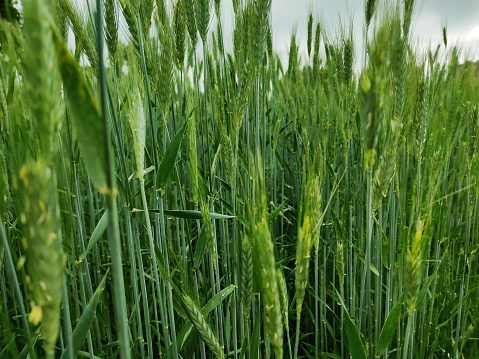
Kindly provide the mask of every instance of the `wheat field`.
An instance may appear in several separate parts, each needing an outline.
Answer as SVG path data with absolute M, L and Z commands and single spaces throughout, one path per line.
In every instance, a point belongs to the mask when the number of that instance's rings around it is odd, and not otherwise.
M 474 62 L 462 60 L 461 48 L 447 42 L 447 28 L 443 29 L 443 41 L 421 52 L 410 39 L 415 0 L 364 3 L 363 48 L 354 40 L 351 28 L 329 29 L 310 11 L 303 16 L 308 39 L 299 39 L 293 30 L 286 64 L 274 50 L 270 0 L 233 0 L 234 24 L 232 33 L 223 33 L 221 0 L 94 0 L 22 0 L 19 14 L 10 11 L 0 22 L 0 358 L 122 358 L 236 358 L 370 358 L 479 358 L 478 330 L 479 312 L 479 203 L 478 180 L 479 83 Z M 299 43 L 306 41 L 308 54 L 300 54 Z

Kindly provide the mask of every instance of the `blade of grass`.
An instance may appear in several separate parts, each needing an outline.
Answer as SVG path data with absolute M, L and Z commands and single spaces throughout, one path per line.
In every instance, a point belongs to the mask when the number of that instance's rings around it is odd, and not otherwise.
M 91 327 L 101 295 L 104 290 L 106 286 L 106 279 L 109 273 L 109 269 L 104 276 L 98 287 L 95 291 L 78 322 L 74 330 L 72 335 L 73 345 L 73 354 L 70 354 L 68 345 L 67 348 L 61 355 L 60 359 L 62 359 L 72 356 L 70 355 L 76 356 L 83 345 L 84 342 Z

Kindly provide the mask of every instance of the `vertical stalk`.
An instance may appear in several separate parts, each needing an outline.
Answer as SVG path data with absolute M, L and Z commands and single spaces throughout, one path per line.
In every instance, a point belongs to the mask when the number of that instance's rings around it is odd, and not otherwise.
M 376 223 L 376 255 L 376 262 L 375 264 L 378 271 L 378 275 L 376 276 L 375 295 L 375 332 L 374 343 L 378 342 L 380 330 L 378 328 L 382 327 L 381 313 L 382 307 L 382 283 L 383 279 L 382 272 L 382 260 L 381 256 L 382 252 L 383 210 L 383 205 L 381 201 L 377 214 L 378 218 L 377 219 L 378 223 Z M 368 345 L 372 346 L 371 341 Z
M 107 108 L 106 95 L 105 91 L 107 86 L 103 52 L 103 26 L 102 19 L 103 5 L 100 0 L 96 0 L 97 13 L 96 16 L 96 28 L 99 74 L 100 94 L 102 118 L 104 123 L 104 131 L 105 155 L 107 167 L 107 185 L 109 190 L 105 197 L 107 206 L 109 211 L 108 236 L 109 246 L 112 264 L 114 311 L 118 327 L 120 354 L 120 359 L 130 359 L 130 340 L 128 332 L 128 318 L 123 273 L 121 248 L 117 208 L 115 200 L 116 194 L 116 187 L 114 171 L 114 165 L 110 148 L 110 140 L 109 117 Z
M 141 254 L 140 239 L 138 232 L 138 227 L 137 223 L 134 219 L 134 234 L 135 254 L 137 257 L 138 262 L 138 266 L 140 269 L 139 273 L 141 296 L 143 304 L 143 314 L 145 323 L 149 323 L 150 319 L 149 307 L 148 300 L 148 294 L 146 285 L 145 274 L 144 266 Z M 151 326 L 147 325 L 146 331 L 146 335 L 148 350 L 148 355 L 150 358 L 153 357 L 153 352 Z M 129 213 L 128 215 L 127 224 L 130 225 Z M 154 296 L 155 291 L 152 291 L 152 295 Z
M 140 185 L 141 195 L 144 209 L 146 225 L 150 249 L 150 254 L 152 258 L 152 266 L 157 294 L 158 298 L 157 299 L 160 303 L 161 307 L 161 300 L 163 296 L 161 292 L 160 285 L 158 270 L 158 266 L 156 260 L 156 253 L 154 247 L 154 243 L 153 234 L 151 228 L 151 222 L 150 222 L 148 206 L 146 198 L 144 180 L 140 180 Z M 173 357 L 176 358 L 178 357 L 176 342 L 176 335 L 172 333 L 171 337 L 172 339 Z M 169 344 L 168 341 L 169 336 L 165 328 L 169 325 L 163 321 L 163 326 L 165 331 L 164 335 L 166 335 L 164 339 L 165 340 L 165 344 Z M 165 318 L 164 314 L 161 319 Z M 170 321 L 174 319 L 171 317 Z M 160 198 L 160 202 L 162 201 Z M 174 325 L 172 328 L 174 329 Z
M 212 178 L 207 179 L 206 175 L 211 169 L 210 147 L 209 134 L 209 124 L 207 106 L 207 97 L 208 93 L 207 88 L 208 88 L 207 77 L 208 66 L 207 57 L 207 50 L 206 43 L 207 42 L 203 41 L 203 54 L 204 60 L 203 64 L 204 70 L 204 114 L 205 117 L 204 122 L 206 126 L 204 133 L 206 136 L 207 143 L 206 156 L 208 166 L 205 170 L 205 178 L 207 181 L 209 190 L 211 191 L 212 187 L 211 188 L 212 182 Z
M 466 216 L 466 235 L 464 252 L 463 261 L 464 261 L 462 271 L 461 282 L 459 290 L 458 305 L 458 311 L 456 324 L 456 328 L 454 348 L 454 358 L 459 359 L 459 347 L 461 327 L 464 292 L 464 288 L 465 276 L 467 268 L 469 267 L 467 263 L 468 261 L 467 254 L 468 256 L 469 238 L 469 207 L 470 185 L 470 167 L 468 171 L 467 182 L 467 190 L 465 214 Z
M 415 310 L 410 313 L 409 312 L 405 336 L 405 340 L 403 350 L 403 359 L 412 359 L 414 335 L 414 323 L 416 310 Z
M 365 286 L 363 286 L 366 293 L 367 324 L 368 328 L 369 353 L 369 357 L 373 359 L 372 342 L 372 314 L 371 291 L 371 254 L 372 224 L 372 171 L 370 168 L 367 173 L 367 214 L 366 221 L 367 225 L 366 229 L 365 270 L 363 280 L 363 284 L 365 281 Z
M 64 277 L 64 284 L 62 290 L 62 307 L 64 319 L 63 330 L 64 328 L 64 337 L 66 337 L 66 347 L 68 355 L 68 359 L 73 359 L 73 350 L 72 331 L 70 315 L 70 308 L 69 306 L 68 295 L 66 277 Z
M 14 290 L 18 301 L 18 305 L 25 334 L 27 341 L 27 347 L 32 359 L 36 359 L 36 355 L 32 341 L 31 334 L 23 300 L 23 298 L 18 280 L 15 269 L 15 265 L 12 258 L 8 240 L 7 240 L 4 226 L 3 219 L 0 218 L 0 236 L 3 243 L 3 248 L 6 262 L 5 266 L 10 277 L 11 282 L 14 286 Z
M 320 331 L 319 322 L 319 294 L 318 290 L 319 286 L 319 253 L 315 253 L 314 262 L 314 284 L 315 298 L 314 303 L 315 307 L 314 311 L 315 319 L 314 326 L 315 330 L 314 334 L 315 346 L 315 357 L 319 359 L 319 335 Z

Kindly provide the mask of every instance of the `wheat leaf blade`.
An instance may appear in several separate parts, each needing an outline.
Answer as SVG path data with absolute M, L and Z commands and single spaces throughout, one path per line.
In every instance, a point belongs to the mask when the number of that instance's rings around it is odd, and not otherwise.
M 99 221 L 94 230 L 91 236 L 86 250 L 80 255 L 79 260 L 80 261 L 82 261 L 88 254 L 94 246 L 99 240 L 105 231 L 107 227 L 109 218 L 109 211 L 107 210 L 102 216 Z
M 392 341 L 394 334 L 396 331 L 401 316 L 402 308 L 402 304 L 404 296 L 403 294 L 391 310 L 384 324 L 380 334 L 378 342 L 376 346 L 376 356 L 379 357 L 385 352 Z
M 54 38 L 56 43 L 57 55 L 69 109 L 69 113 L 73 120 L 76 132 L 81 154 L 90 178 L 100 191 L 105 191 L 107 186 L 106 173 L 105 143 L 103 137 L 104 127 L 99 107 L 97 102 L 92 95 L 90 89 L 81 73 L 78 65 L 64 45 L 63 41 L 54 33 Z
M 162 159 L 159 166 L 156 179 L 156 183 L 157 189 L 161 189 L 167 182 L 169 175 L 175 166 L 175 162 L 181 143 L 186 131 L 188 121 L 185 121 L 181 127 L 175 135 L 172 140 L 168 146 Z
M 103 276 L 103 278 L 83 312 L 83 313 L 78 322 L 73 333 L 72 339 L 73 341 L 73 357 L 78 353 L 82 346 L 93 323 L 93 320 L 95 316 L 97 306 L 99 302 L 102 293 L 106 286 L 106 280 L 108 272 Z M 60 358 L 61 359 L 70 357 L 70 353 L 66 349 Z

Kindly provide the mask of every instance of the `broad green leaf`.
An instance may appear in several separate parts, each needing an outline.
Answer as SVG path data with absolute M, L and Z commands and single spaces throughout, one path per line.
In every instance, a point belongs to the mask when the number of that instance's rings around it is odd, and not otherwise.
M 343 308 L 344 312 L 344 318 L 343 323 L 346 334 L 348 339 L 350 352 L 352 359 L 366 359 L 364 348 L 361 340 L 360 335 L 354 323 L 351 318 L 347 309 L 340 295 L 336 290 L 337 297 L 339 298 L 340 304 Z
M 11 105 L 13 98 L 13 97 L 15 86 L 16 72 L 12 70 L 10 80 L 9 79 L 8 91 L 6 97 L 7 106 Z
M 323 356 L 328 358 L 335 359 L 341 359 L 341 357 L 335 354 L 329 353 L 322 353 Z
M 271 212 L 267 217 L 267 219 L 269 223 L 270 223 L 280 215 L 284 217 L 284 213 L 290 209 L 287 208 L 283 213 L 283 210 L 287 202 L 285 199 L 273 212 Z
M 333 223 L 335 231 L 338 233 L 338 237 L 340 238 L 344 238 L 346 237 L 343 232 L 343 228 L 342 228 L 338 218 L 334 210 L 332 208 L 331 211 L 330 211 L 332 215 Z
M 241 224 L 248 228 L 249 228 L 249 222 L 239 213 L 233 210 L 233 209 L 232 205 L 223 199 L 221 198 L 219 198 L 220 200 L 226 208 L 230 213 L 234 213 L 235 216 Z
M 108 224 L 109 215 L 109 211 L 107 210 L 102 216 L 95 228 L 91 236 L 86 250 L 80 255 L 79 259 L 80 263 L 88 254 L 101 237 L 106 229 Z
M 90 355 L 92 354 L 84 351 L 79 351 L 78 353 L 78 357 L 88 358 L 93 359 L 102 359 L 99 357 L 94 355 Z
M 277 149 L 275 152 L 276 160 L 277 158 L 278 162 L 283 170 L 286 169 L 287 169 L 292 175 L 293 171 L 289 165 L 287 161 L 283 161 L 283 159 L 282 159 L 280 154 Z
M 248 347 L 246 344 L 247 336 L 244 336 L 239 357 L 239 359 L 244 359 L 246 354 L 246 349 L 247 351 Z
M 233 191 L 232 190 L 232 189 L 231 185 L 224 180 L 220 178 L 217 176 L 215 176 L 220 182 L 223 188 L 224 188 L 229 192 Z
M 404 294 L 403 294 L 391 310 L 384 324 L 379 337 L 378 342 L 376 346 L 376 357 L 379 357 L 386 351 L 392 340 L 400 319 L 402 310 L 402 305 Z
M 195 220 L 204 218 L 202 216 L 202 215 L 201 211 L 193 210 L 162 210 L 165 215 L 177 218 L 188 219 Z M 234 218 L 234 216 L 215 213 L 210 213 L 211 219 L 229 219 Z M 149 210 L 153 212 L 156 210 Z
M 178 131 L 173 138 L 168 146 L 162 159 L 159 165 L 156 178 L 156 185 L 157 189 L 161 189 L 167 182 L 168 177 L 175 165 L 176 158 L 183 138 L 186 131 L 186 126 L 188 121 L 186 120 Z
M 253 332 L 251 340 L 250 353 L 250 358 L 253 359 L 259 359 L 259 354 L 260 328 L 261 317 L 260 315 L 261 311 L 257 309 L 255 320 Z
M 239 148 L 238 151 L 238 158 L 240 159 L 240 163 L 242 164 L 244 169 L 248 169 L 248 162 L 245 156 L 241 150 Z
M 77 64 L 69 52 L 65 47 L 63 42 L 54 31 L 53 34 L 56 44 L 56 53 L 59 63 L 61 76 L 63 80 L 63 88 L 67 99 L 68 107 L 68 113 L 72 118 L 81 155 L 88 173 L 92 181 L 101 192 L 105 192 L 107 188 L 106 164 L 104 132 L 104 125 L 99 107 Z
M 222 302 L 227 296 L 233 292 L 236 287 L 234 287 L 236 286 L 232 284 L 222 290 L 210 299 L 204 307 L 203 306 L 202 312 L 205 316 L 218 306 L 220 302 Z
M 83 345 L 89 331 L 93 322 L 95 315 L 97 306 L 101 295 L 106 285 L 106 279 L 109 271 L 107 271 L 99 285 L 83 312 L 72 335 L 73 347 L 73 356 L 76 356 Z M 60 359 L 67 358 L 70 356 L 68 350 L 69 346 L 61 355 Z
M 191 333 L 193 332 L 193 328 L 194 328 L 190 320 L 187 321 L 187 322 L 182 328 L 176 337 L 177 343 L 177 349 L 179 353 L 183 348 L 183 347 L 187 342 L 189 338 Z M 172 356 L 172 351 L 170 348 L 170 353 Z
M 193 258 L 193 268 L 197 269 L 201 263 L 207 246 L 208 241 L 208 237 L 205 232 L 205 227 L 203 226 L 197 241 Z
M 344 326 L 348 339 L 350 350 L 350 352 L 352 359 L 366 359 L 363 345 L 361 341 L 359 333 L 355 325 L 348 314 L 347 310 L 345 310 L 346 315 L 343 321 Z
M 349 245 L 351 246 L 358 257 L 361 261 L 363 264 L 365 261 L 365 254 L 356 246 L 352 243 L 353 242 L 348 241 Z M 376 267 L 371 263 L 370 264 L 370 268 L 371 272 L 377 276 L 379 276 L 379 273 Z
M 448 247 L 446 247 L 446 248 L 443 255 L 440 260 L 440 263 L 433 274 L 429 277 L 427 281 L 419 292 L 417 297 L 416 308 L 420 308 L 421 307 L 424 300 L 428 291 L 429 287 L 434 279 L 436 277 L 440 267 L 440 265 L 444 262 L 446 254 L 448 253 Z

